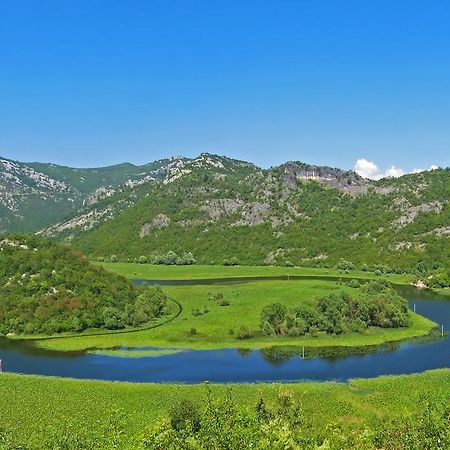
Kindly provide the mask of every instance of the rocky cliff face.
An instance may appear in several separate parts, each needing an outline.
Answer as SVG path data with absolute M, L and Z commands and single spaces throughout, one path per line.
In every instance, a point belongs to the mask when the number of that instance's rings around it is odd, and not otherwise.
M 355 195 L 360 195 L 365 194 L 370 183 L 369 181 L 361 177 L 352 171 L 345 171 L 340 169 L 323 166 L 310 165 L 297 162 L 289 162 L 281 166 L 283 173 L 283 183 L 290 188 L 294 188 L 301 182 L 312 180 L 316 181 L 324 185 Z

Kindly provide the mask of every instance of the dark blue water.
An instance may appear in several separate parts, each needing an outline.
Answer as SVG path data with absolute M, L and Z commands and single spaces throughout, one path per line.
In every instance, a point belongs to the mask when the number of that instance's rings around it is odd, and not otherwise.
M 292 281 L 311 280 L 334 281 L 350 281 L 356 277 L 336 276 L 298 275 L 280 275 L 278 276 L 264 276 L 242 277 L 215 278 L 193 279 L 183 279 L 179 280 L 155 279 L 151 280 L 145 279 L 133 279 L 132 282 L 137 285 L 156 286 L 184 286 L 226 284 L 233 284 L 248 283 L 262 281 L 286 281 L 290 280 Z M 360 278 L 359 279 L 364 280 L 364 278 Z
M 217 383 L 240 382 L 262 382 L 312 380 L 319 381 L 335 380 L 346 381 L 351 378 L 414 373 L 430 369 L 450 367 L 450 337 L 434 337 L 376 347 L 348 348 L 305 349 L 305 358 L 302 348 L 282 347 L 260 350 L 232 349 L 197 351 L 188 351 L 155 357 L 123 358 L 82 353 L 52 352 L 38 349 L 24 342 L 16 342 L 5 339 L 0 340 L 0 357 L 5 371 L 33 374 L 107 380 L 138 382 L 165 382 L 198 383 L 206 380 Z M 417 312 L 444 326 L 445 331 L 450 329 L 450 301 L 431 293 L 425 293 L 409 287 L 396 287 L 408 300 L 412 308 L 415 303 Z

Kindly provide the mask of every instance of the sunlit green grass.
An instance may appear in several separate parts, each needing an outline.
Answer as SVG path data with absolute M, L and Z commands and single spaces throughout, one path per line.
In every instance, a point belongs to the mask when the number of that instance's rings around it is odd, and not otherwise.
M 138 384 L 76 380 L 2 373 L 0 377 L 0 394 L 2 402 L 0 418 L 0 427 L 19 442 L 29 446 L 15 446 L 10 448 L 26 448 L 41 449 L 50 436 L 65 436 L 76 433 L 95 440 L 96 436 L 115 436 L 119 442 L 117 449 L 134 448 L 144 429 L 161 416 L 166 416 L 172 405 L 181 398 L 189 398 L 201 405 L 205 401 L 206 389 L 203 385 Z M 262 393 L 269 401 L 282 389 L 292 391 L 297 399 L 301 399 L 302 411 L 312 422 L 311 433 L 322 429 L 331 422 L 354 429 L 414 412 L 422 397 L 432 395 L 435 400 L 446 401 L 450 396 L 450 369 L 444 369 L 404 376 L 393 376 L 351 381 L 347 384 L 327 383 L 300 383 L 285 385 L 271 384 L 211 385 L 213 395 L 217 397 L 224 396 L 231 387 L 231 394 L 238 403 L 250 408 L 255 406 Z
M 282 281 L 276 280 L 234 284 L 202 286 L 165 286 L 164 291 L 183 306 L 183 312 L 173 321 L 157 328 L 128 333 L 97 336 L 83 336 L 43 340 L 36 342 L 41 347 L 58 350 L 79 350 L 89 348 L 102 349 L 121 346 L 134 347 L 152 346 L 157 347 L 206 349 L 242 347 L 251 348 L 262 348 L 277 345 L 297 345 L 310 347 L 378 345 L 390 341 L 396 341 L 426 334 L 434 327 L 434 323 L 423 317 L 410 313 L 411 327 L 392 329 L 370 328 L 364 333 L 353 333 L 341 335 L 330 335 L 322 334 L 317 336 L 291 337 L 263 336 L 260 332 L 260 313 L 264 306 L 270 303 L 280 302 L 291 308 L 303 302 L 310 302 L 319 297 L 343 291 L 358 292 L 344 283 L 318 280 Z M 211 294 L 222 293 L 230 302 L 230 306 L 220 306 L 216 301 L 210 300 Z M 239 329 L 244 326 L 249 328 L 254 334 L 254 338 L 242 340 L 238 339 Z M 193 315 L 195 310 L 201 311 L 201 315 Z
M 255 266 L 219 266 L 205 265 L 175 266 L 129 263 L 116 262 L 118 263 L 93 262 L 93 264 L 102 266 L 106 269 L 122 275 L 128 278 L 141 279 L 158 279 L 162 280 L 179 279 L 196 279 L 217 278 L 240 277 L 291 276 L 313 276 L 350 277 L 372 279 L 381 277 L 372 272 L 354 271 L 347 273 L 334 269 L 299 267 Z M 383 277 L 394 283 L 403 284 L 409 284 L 412 280 L 412 276 L 404 274 L 400 275 L 390 274 Z

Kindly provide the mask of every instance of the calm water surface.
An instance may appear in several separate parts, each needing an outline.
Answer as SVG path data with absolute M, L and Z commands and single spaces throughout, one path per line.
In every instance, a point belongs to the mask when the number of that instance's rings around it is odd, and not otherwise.
M 22 373 L 92 379 L 138 382 L 165 382 L 198 383 L 206 380 L 217 383 L 240 382 L 262 382 L 312 380 L 319 381 L 335 380 L 342 381 L 358 377 L 373 377 L 381 375 L 414 373 L 430 369 L 450 367 L 450 337 L 435 337 L 400 343 L 393 343 L 382 346 L 359 348 L 344 348 L 306 349 L 303 357 L 303 348 L 279 347 L 261 350 L 232 349 L 212 350 L 188 350 L 173 354 L 154 357 L 126 358 L 88 354 L 81 352 L 56 352 L 37 349 L 28 343 L 0 339 L 0 357 L 5 371 Z M 444 326 L 444 330 L 450 330 L 450 301 L 436 294 L 419 291 L 411 287 L 397 287 L 398 292 L 408 299 L 411 309 L 415 303 L 417 312 Z M 236 283 L 272 279 L 287 279 L 285 277 L 255 278 L 246 278 L 202 280 L 182 280 L 178 281 L 146 280 L 146 284 L 153 285 L 184 284 L 182 285 Z M 327 279 L 331 281 L 343 278 L 303 277 L 290 277 L 290 279 Z M 143 284 L 143 279 L 135 282 Z

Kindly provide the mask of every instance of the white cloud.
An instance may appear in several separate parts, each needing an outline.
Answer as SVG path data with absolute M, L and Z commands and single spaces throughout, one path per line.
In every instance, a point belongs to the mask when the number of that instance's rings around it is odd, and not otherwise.
M 401 176 L 407 173 L 417 173 L 424 172 L 424 169 L 416 168 L 409 172 L 408 172 L 401 168 L 396 167 L 395 165 L 391 165 L 386 171 L 382 172 L 375 163 L 364 158 L 359 158 L 356 162 L 354 166 L 354 171 L 359 175 L 365 178 L 376 180 L 383 178 L 396 178 Z M 428 170 L 434 170 L 438 169 L 438 166 L 432 164 Z
M 384 177 L 391 177 L 396 178 L 401 176 L 405 174 L 404 170 L 393 165 L 391 165 L 389 169 L 387 169 L 383 176 Z
M 358 159 L 355 164 L 354 169 L 356 173 L 365 178 L 374 178 L 379 172 L 378 166 L 374 163 L 365 159 L 366 158 L 361 158 L 363 159 Z

